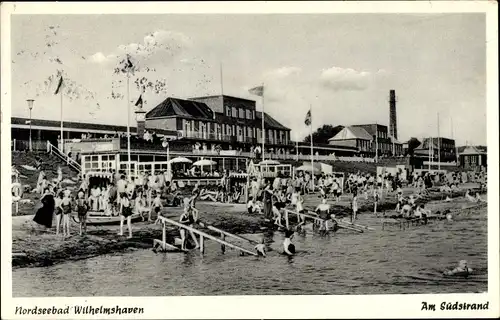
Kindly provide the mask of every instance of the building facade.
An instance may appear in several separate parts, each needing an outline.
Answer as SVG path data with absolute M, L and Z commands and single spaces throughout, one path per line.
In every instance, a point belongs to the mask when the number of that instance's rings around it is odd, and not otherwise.
M 414 156 L 426 157 L 428 158 L 430 154 L 433 159 L 437 161 L 438 159 L 442 162 L 453 162 L 457 160 L 457 152 L 454 140 L 442 137 L 429 137 L 423 139 L 422 143 L 414 151 Z
M 218 144 L 225 149 L 240 149 L 247 152 L 253 147 L 260 146 L 262 142 L 262 113 L 255 110 L 255 101 L 222 95 L 218 96 L 198 97 L 187 100 L 168 98 L 146 114 L 146 127 L 178 131 L 179 140 L 205 143 L 209 149 Z M 290 129 L 284 126 L 267 114 L 264 114 L 265 146 L 267 150 L 281 150 L 285 152 L 294 148 L 290 139 Z
M 467 146 L 459 155 L 460 167 L 471 170 L 481 170 L 487 168 L 487 151 L 479 147 L 473 146 Z
M 345 127 L 336 135 L 329 140 L 329 144 L 337 146 L 348 146 L 357 148 L 360 155 L 373 157 L 377 154 L 380 156 L 385 156 L 394 155 L 399 156 L 403 154 L 402 144 L 388 135 L 387 126 L 376 124 L 363 124 Z

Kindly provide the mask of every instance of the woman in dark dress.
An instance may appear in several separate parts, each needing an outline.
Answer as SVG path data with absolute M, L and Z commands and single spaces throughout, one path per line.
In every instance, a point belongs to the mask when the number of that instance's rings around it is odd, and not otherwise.
M 44 226 L 48 228 L 52 228 L 52 222 L 55 206 L 55 202 L 54 195 L 48 190 L 50 189 L 45 189 L 42 198 L 41 197 L 42 207 L 38 209 L 33 220 L 37 223 Z
M 263 192 L 264 211 L 264 215 L 266 219 L 271 219 L 272 215 L 272 204 L 273 190 L 272 192 L 270 181 L 268 180 L 266 184 L 266 186 Z

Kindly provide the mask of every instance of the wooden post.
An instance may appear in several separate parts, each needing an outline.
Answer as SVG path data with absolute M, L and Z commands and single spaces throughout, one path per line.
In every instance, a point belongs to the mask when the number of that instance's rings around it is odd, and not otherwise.
M 203 235 L 200 235 L 200 250 L 201 254 L 204 254 L 204 239 Z
M 164 221 L 162 224 L 162 244 L 163 250 L 166 250 L 166 225 Z
M 289 229 L 289 219 L 288 210 L 285 210 L 285 216 L 286 228 Z
M 224 244 L 221 244 L 221 250 L 224 255 L 226 247 Z M 225 241 L 225 236 L 222 232 L 221 234 L 221 240 L 224 241 Z

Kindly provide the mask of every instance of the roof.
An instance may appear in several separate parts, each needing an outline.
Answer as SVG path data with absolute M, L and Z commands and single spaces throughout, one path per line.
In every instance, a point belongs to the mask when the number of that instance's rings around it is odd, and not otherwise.
M 290 130 L 290 129 L 284 126 L 268 114 L 267 113 L 263 113 L 265 114 L 264 120 L 265 124 L 265 127 L 270 127 L 275 129 Z M 262 112 L 258 111 L 256 111 L 255 116 L 256 116 L 256 120 L 259 120 L 259 124 L 262 120 Z
M 376 132 L 375 128 L 382 127 L 388 128 L 387 127 L 387 126 L 379 124 L 374 123 L 372 124 L 365 124 L 351 125 L 351 127 L 363 128 L 367 132 L 372 136 L 375 136 Z
M 336 140 L 358 139 L 369 140 L 371 141 L 373 139 L 372 137 L 364 128 L 360 127 L 349 126 L 341 130 L 338 134 L 333 137 L 329 139 L 329 141 Z
M 185 100 L 174 98 L 169 97 L 162 102 L 157 106 L 145 114 L 147 119 L 162 117 L 175 116 L 179 116 L 188 118 L 205 119 L 214 119 L 214 113 L 205 103 L 189 100 Z
M 64 129 L 67 130 L 73 129 L 80 132 L 104 132 L 108 133 L 123 132 L 127 132 L 127 127 L 123 126 L 103 124 L 93 123 L 76 122 L 64 121 Z M 41 119 L 31 119 L 31 123 L 32 127 L 36 127 L 47 128 L 47 130 L 52 130 L 49 128 L 55 128 L 55 130 L 59 130 L 60 126 L 60 121 L 49 120 Z M 11 124 L 15 127 L 29 127 L 29 125 L 25 122 L 29 121 L 29 118 L 11 117 Z M 173 135 L 177 135 L 177 131 L 167 130 L 159 130 L 155 129 L 154 131 L 158 133 L 167 135 L 171 134 Z M 135 133 L 136 127 L 130 127 L 131 131 Z
M 479 147 L 473 146 L 468 146 L 459 154 L 462 155 L 472 155 L 485 154 L 487 153 L 483 151 L 478 148 Z
M 405 144 L 401 142 L 395 138 L 393 136 L 389 135 L 389 140 L 390 138 L 391 143 L 398 144 Z

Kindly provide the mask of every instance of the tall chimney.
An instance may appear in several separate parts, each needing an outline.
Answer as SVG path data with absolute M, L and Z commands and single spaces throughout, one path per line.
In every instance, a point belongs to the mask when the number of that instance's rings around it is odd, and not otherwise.
M 396 105 L 396 101 L 395 90 L 390 90 L 390 94 L 389 101 L 390 105 L 389 124 L 389 129 L 391 136 L 392 136 L 396 139 L 398 139 L 397 130 L 397 124 Z

